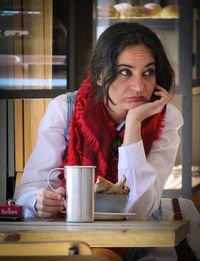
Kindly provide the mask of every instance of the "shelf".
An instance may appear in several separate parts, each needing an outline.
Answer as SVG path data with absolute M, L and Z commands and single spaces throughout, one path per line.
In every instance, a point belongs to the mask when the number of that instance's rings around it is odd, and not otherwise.
M 98 18 L 97 21 L 97 26 L 105 26 L 107 27 L 116 23 L 121 22 L 137 22 L 141 24 L 149 27 L 152 29 L 173 30 L 178 29 L 179 23 L 179 19 L 164 19 L 148 18 L 144 19 L 138 18 L 128 18 L 124 19 L 114 18 Z
M 47 98 L 53 98 L 59 95 L 67 92 L 66 88 L 64 85 L 62 89 L 23 89 L 19 90 L 13 89 L 0 89 L 0 101 L 6 99 L 24 99 L 28 98 L 28 99 Z

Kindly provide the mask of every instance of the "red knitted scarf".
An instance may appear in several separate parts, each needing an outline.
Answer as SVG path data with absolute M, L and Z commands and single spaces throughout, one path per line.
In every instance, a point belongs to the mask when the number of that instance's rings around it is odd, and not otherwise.
M 112 143 L 117 133 L 115 124 L 108 114 L 102 100 L 95 102 L 94 95 L 94 90 L 91 84 L 91 77 L 89 77 L 82 82 L 81 86 L 76 98 L 75 108 L 72 116 L 70 125 L 68 149 L 66 156 L 63 161 L 63 165 L 92 165 L 96 166 L 95 177 L 102 176 L 114 183 L 117 183 L 117 160 L 114 160 L 111 151 Z M 151 149 L 154 140 L 159 139 L 162 127 L 163 127 L 164 116 L 166 109 L 166 105 L 162 112 L 148 118 L 142 122 L 142 126 L 141 133 L 146 155 L 148 155 Z

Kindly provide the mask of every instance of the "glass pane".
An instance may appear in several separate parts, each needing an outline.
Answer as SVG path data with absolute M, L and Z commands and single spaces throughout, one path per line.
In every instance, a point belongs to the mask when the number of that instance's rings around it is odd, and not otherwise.
M 66 6 L 67 0 L 60 1 L 46 0 L 13 0 L 15 1 L 4 0 L 0 1 L 0 85 L 0 89 L 33 89 L 55 89 L 66 88 L 67 84 L 67 14 L 67 8 Z

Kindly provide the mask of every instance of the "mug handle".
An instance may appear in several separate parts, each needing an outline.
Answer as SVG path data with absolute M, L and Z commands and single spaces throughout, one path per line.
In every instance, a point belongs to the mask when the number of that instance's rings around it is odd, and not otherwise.
M 50 177 L 53 172 L 57 170 L 65 170 L 65 168 L 53 168 L 53 169 L 49 171 L 47 178 L 47 183 L 48 185 L 51 189 L 52 190 L 57 193 L 56 189 L 54 189 L 50 183 Z M 63 197 L 64 202 L 66 203 L 65 199 Z

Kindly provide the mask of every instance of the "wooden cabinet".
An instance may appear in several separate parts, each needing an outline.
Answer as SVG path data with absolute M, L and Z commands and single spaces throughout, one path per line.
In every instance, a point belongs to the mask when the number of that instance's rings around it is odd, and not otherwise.
M 26 100 L 15 100 L 14 105 L 14 120 L 15 124 L 14 128 L 15 144 L 15 172 L 23 172 L 24 165 L 28 158 L 35 145 L 37 137 L 38 129 L 41 120 L 44 114 L 49 101 L 49 99 L 30 99 Z

